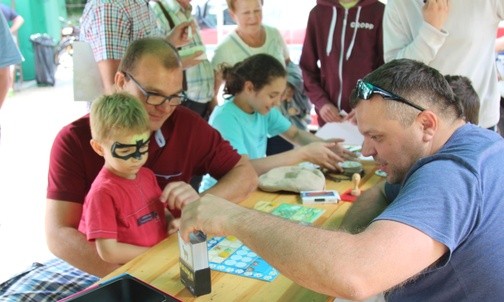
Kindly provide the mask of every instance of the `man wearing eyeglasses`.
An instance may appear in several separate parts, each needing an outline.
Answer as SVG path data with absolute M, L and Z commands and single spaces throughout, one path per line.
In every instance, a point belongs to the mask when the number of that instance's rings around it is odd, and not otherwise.
M 152 134 L 149 141 L 147 167 L 153 171 L 163 192 L 160 198 L 177 218 L 179 210 L 201 196 L 188 183 L 193 176 L 209 173 L 219 180 L 218 185 L 201 194 L 211 193 L 236 202 L 240 201 L 256 188 L 257 176 L 246 156 L 241 156 L 203 119 L 189 109 L 179 105 L 186 99 L 182 87 L 182 65 L 176 49 L 161 38 L 142 38 L 130 44 L 115 76 L 115 84 L 118 91 L 131 93 L 144 105 L 149 117 Z M 48 246 L 51 252 L 59 258 L 40 265 L 11 282 L 0 285 L 0 298 L 13 298 L 17 301 L 29 296 L 31 301 L 55 301 L 85 288 L 118 267 L 100 259 L 94 244 L 90 244 L 78 229 L 82 213 L 84 199 L 94 179 L 104 164 L 103 158 L 93 151 L 90 144 L 91 136 L 88 114 L 63 128 L 56 137 L 51 152 L 49 168 L 45 226 Z
M 357 234 L 339 230 L 329 230 L 295 223 L 257 211 L 237 206 L 218 197 L 207 195 L 183 208 L 180 230 L 185 241 L 191 232 L 197 230 L 212 235 L 223 236 L 233 234 L 287 277 L 307 288 L 331 296 L 354 300 L 361 300 L 384 291 L 386 301 L 504 301 L 504 249 L 500 247 L 504 239 L 504 219 L 504 192 L 502 172 L 498 169 L 504 161 L 504 140 L 496 133 L 465 122 L 461 105 L 455 98 L 449 84 L 440 72 L 420 62 L 406 59 L 392 61 L 380 67 L 358 82 L 351 100 L 359 130 L 364 136 L 362 150 L 363 156 L 372 156 L 382 170 L 387 171 L 387 182 L 398 186 L 398 190 L 385 190 L 387 200 L 394 200 L 373 218 L 366 228 Z

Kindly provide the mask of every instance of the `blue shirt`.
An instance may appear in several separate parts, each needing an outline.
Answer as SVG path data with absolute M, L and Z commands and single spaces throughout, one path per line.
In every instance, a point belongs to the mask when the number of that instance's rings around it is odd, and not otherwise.
M 386 293 L 387 301 L 504 301 L 504 231 L 504 175 L 501 169 L 504 162 L 504 140 L 496 133 L 467 123 L 455 132 L 438 153 L 418 161 L 409 172 L 399 191 L 391 189 L 387 191 L 387 199 L 394 201 L 374 220 L 391 220 L 403 223 L 419 230 L 447 247 L 449 251 L 434 265 L 421 273 L 405 284 Z
M 234 103 L 232 98 L 222 105 L 215 108 L 210 117 L 209 124 L 219 131 L 224 139 L 228 140 L 233 148 L 236 149 L 239 154 L 246 155 L 251 159 L 264 158 L 266 155 L 267 137 L 272 137 L 285 132 L 291 127 L 291 123 L 277 108 L 273 108 L 265 115 L 255 112 L 251 114 L 246 112 L 241 109 Z M 215 184 L 216 180 L 205 174 L 200 188 L 200 192 L 209 188 Z
M 12 21 L 19 16 L 18 15 L 17 12 L 10 7 L 2 3 L 0 3 L 0 9 L 6 20 L 10 22 L 11 21 Z
M 22 58 L 20 52 L 15 44 L 9 29 L 9 27 L 5 19 L 3 14 L 0 14 L 0 68 L 1 68 L 16 64 L 21 62 Z

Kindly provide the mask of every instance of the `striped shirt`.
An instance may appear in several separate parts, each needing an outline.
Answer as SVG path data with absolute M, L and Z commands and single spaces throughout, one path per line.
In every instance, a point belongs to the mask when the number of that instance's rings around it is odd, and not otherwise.
M 200 103 L 207 103 L 213 98 L 214 86 L 214 72 L 211 64 L 208 59 L 203 59 L 200 63 L 185 70 L 185 74 L 187 85 L 187 95 L 190 100 Z M 193 7 L 189 5 L 188 9 L 184 10 L 176 0 L 162 0 L 160 1 L 169 14 L 175 26 L 183 22 L 192 20 L 191 12 Z M 169 23 L 158 3 L 151 2 L 151 6 L 157 18 L 158 26 L 168 32 L 171 30 Z M 201 38 L 199 28 L 193 33 L 193 38 L 190 43 L 182 48 L 182 50 L 198 46 L 204 48 L 204 45 Z
M 157 27 L 156 18 L 152 11 L 149 8 L 148 2 L 144 0 L 90 0 L 86 5 L 82 17 L 80 39 L 89 43 L 93 51 L 95 61 L 99 61 L 111 59 L 117 60 L 121 60 L 130 42 L 140 38 L 151 36 L 164 36 L 164 31 Z

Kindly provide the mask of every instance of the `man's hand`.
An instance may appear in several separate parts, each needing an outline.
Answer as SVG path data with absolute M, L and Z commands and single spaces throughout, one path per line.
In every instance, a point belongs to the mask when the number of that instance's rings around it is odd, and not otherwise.
M 450 8 L 449 0 L 427 0 L 423 8 L 423 17 L 425 21 L 431 25 L 441 31 L 448 17 L 449 12 Z
M 186 205 L 198 199 L 200 195 L 193 189 L 191 185 L 181 181 L 169 183 L 164 189 L 160 198 L 161 201 L 167 204 L 168 208 L 171 210 L 178 209 L 182 209 Z
M 342 122 L 343 118 L 340 114 L 338 109 L 332 104 L 327 104 L 323 105 L 319 112 L 321 118 L 326 122 Z
M 195 25 L 193 21 L 187 21 L 179 24 L 172 29 L 168 34 L 166 38 L 174 47 L 181 47 L 188 44 L 192 39 L 192 35 L 190 35 L 191 30 L 193 32 L 196 30 Z
M 226 200 L 210 194 L 206 194 L 200 199 L 185 206 L 182 211 L 180 227 L 181 236 L 185 241 L 189 241 L 189 233 L 196 231 L 201 231 L 207 234 L 219 236 L 227 235 L 225 229 L 227 222 L 231 219 L 239 219 L 240 214 L 248 210 L 227 200 Z

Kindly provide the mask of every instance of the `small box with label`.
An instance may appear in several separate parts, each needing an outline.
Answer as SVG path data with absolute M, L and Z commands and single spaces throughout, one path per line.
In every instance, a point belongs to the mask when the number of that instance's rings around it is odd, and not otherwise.
M 208 260 L 208 252 L 206 239 L 206 235 L 201 232 L 194 232 L 190 234 L 190 241 L 186 242 L 182 239 L 178 231 L 178 238 L 180 254 L 179 260 L 180 266 L 180 273 L 181 281 L 189 290 L 193 295 L 198 296 L 207 294 L 211 292 L 211 275 Z
M 337 191 L 333 190 L 322 190 L 320 191 L 301 191 L 300 194 L 301 200 L 303 204 L 318 204 L 337 203 L 340 199 L 340 197 Z

